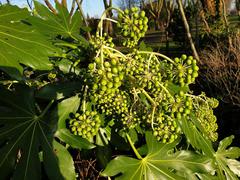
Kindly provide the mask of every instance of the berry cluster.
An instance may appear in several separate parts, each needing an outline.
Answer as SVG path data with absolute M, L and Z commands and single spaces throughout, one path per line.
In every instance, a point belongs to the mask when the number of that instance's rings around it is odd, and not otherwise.
M 140 124 L 141 120 L 140 116 L 139 116 L 137 111 L 132 111 L 134 112 L 127 112 L 124 114 L 122 114 L 121 119 L 122 124 L 129 129 L 131 129 L 135 127 L 136 127 L 136 125 Z
M 199 68 L 196 64 L 196 60 L 191 56 L 187 57 L 186 55 L 182 55 L 181 58 L 175 58 L 174 60 L 176 64 L 177 65 L 170 67 L 173 69 L 169 69 L 173 72 L 169 74 L 173 80 L 174 83 L 179 85 L 182 87 L 190 84 L 194 82 L 196 77 L 198 76 L 198 72 Z
M 144 37 L 146 30 L 147 32 L 148 26 L 148 20 L 146 16 L 145 18 L 145 12 L 143 11 L 139 11 L 139 9 L 135 7 L 134 7 L 129 10 L 127 9 L 124 11 L 119 13 L 118 16 L 118 27 L 121 28 L 120 34 L 124 37 L 123 44 L 123 46 L 130 47 L 134 47 L 138 42 L 140 38 Z
M 84 138 L 89 139 L 93 138 L 96 135 L 101 124 L 101 121 L 99 116 L 96 111 L 87 111 L 85 112 L 80 114 L 78 113 L 73 114 L 75 115 L 70 116 L 69 125 L 70 130 L 73 134 L 81 136 Z
M 97 108 L 107 115 L 120 115 L 128 112 L 128 102 L 127 93 L 124 92 L 117 89 L 114 93 L 101 95 L 102 94 L 96 94 L 96 92 L 93 96 L 94 99 L 97 100 Z
M 194 82 L 198 74 L 198 67 L 195 59 L 191 56 L 182 55 L 180 58 L 171 59 L 161 54 L 155 52 L 139 51 L 136 49 L 130 49 L 128 54 L 124 54 L 115 48 L 111 38 L 98 32 L 91 40 L 93 54 L 94 58 L 90 59 L 87 70 L 85 71 L 84 82 L 88 89 L 83 99 L 91 101 L 92 107 L 106 118 L 105 124 L 108 124 L 108 120 L 121 125 L 117 128 L 120 132 L 122 130 L 127 131 L 132 128 L 139 128 L 143 130 L 152 130 L 157 139 L 164 143 L 171 143 L 181 135 L 182 131 L 179 125 L 183 118 L 191 121 L 193 116 L 197 117 L 200 122 L 194 125 L 200 124 L 205 132 L 201 131 L 213 141 L 217 139 L 217 132 L 216 118 L 211 109 L 217 106 L 217 101 L 208 98 L 204 96 L 195 96 L 189 93 L 188 85 Z M 125 38 L 123 44 L 125 47 L 134 47 L 147 29 L 147 20 L 144 11 L 139 11 L 136 7 L 130 10 L 120 11 L 118 18 L 118 25 L 121 29 L 120 33 Z M 95 136 L 100 125 L 100 119 L 96 112 L 87 112 L 80 114 L 76 114 L 70 121 L 70 129 L 73 133 L 89 139 Z
M 197 105 L 194 110 L 195 110 L 195 114 L 202 127 L 204 132 L 211 141 L 216 141 L 218 137 L 218 133 L 216 132 L 218 128 L 218 126 L 216 122 L 217 119 L 215 115 L 214 116 L 213 108 L 215 108 L 218 106 L 218 102 L 216 99 L 212 98 L 208 98 L 204 95 L 206 94 L 202 94 L 202 99 L 197 98 L 196 100 Z
M 92 45 L 94 49 L 98 49 L 102 47 L 101 46 L 105 45 L 106 46 L 114 48 L 112 47 L 114 47 L 114 43 L 111 41 L 114 40 L 105 33 L 104 32 L 103 36 L 100 36 L 98 32 L 97 32 L 95 36 L 92 35 L 91 39 L 90 40 L 90 44 Z
M 107 58 L 95 57 L 94 62 L 89 64 L 88 68 L 90 73 L 92 82 L 91 81 L 92 87 L 91 85 L 93 93 L 96 93 L 102 95 L 106 95 L 114 93 L 121 86 L 124 76 L 123 67 L 116 58 L 109 59 Z
M 154 136 L 156 136 L 158 140 L 164 143 L 170 143 L 177 139 L 178 137 L 179 132 L 180 134 L 180 129 L 177 125 L 176 121 L 172 118 L 169 116 L 168 116 L 162 112 L 160 113 L 158 113 L 155 119 L 155 122 L 153 132 Z
M 125 62 L 127 63 L 126 75 L 134 77 L 134 82 L 138 83 L 136 85 L 136 86 L 142 88 L 143 88 L 147 91 L 152 95 L 158 95 L 159 91 L 161 91 L 160 84 L 162 80 L 161 67 L 161 63 L 160 65 L 157 61 L 150 59 L 149 60 L 149 56 L 144 57 L 136 51 L 135 51 L 133 56 L 130 61 Z

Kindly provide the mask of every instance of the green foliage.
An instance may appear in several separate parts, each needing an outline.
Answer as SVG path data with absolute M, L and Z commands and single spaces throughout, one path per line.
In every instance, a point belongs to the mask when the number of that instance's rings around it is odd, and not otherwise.
M 22 77 L 23 68 L 20 63 L 34 69 L 43 70 L 49 70 L 53 67 L 49 60 L 49 56 L 53 56 L 59 50 L 48 41 L 42 34 L 38 32 L 36 28 L 31 25 L 26 19 L 30 16 L 30 14 L 27 9 L 21 9 L 15 6 L 4 5 L 0 7 L 0 43 L 0 57 L 1 59 L 0 64 L 0 68 L 11 76 L 17 79 L 21 79 Z
M 69 180 L 74 180 L 76 177 L 74 163 L 70 153 L 68 152 L 67 148 L 66 148 L 62 145 L 56 141 L 53 141 L 53 145 L 54 151 L 58 159 L 58 165 L 61 173 L 64 179 Z M 55 178 L 54 176 L 52 179 Z
M 80 100 L 78 96 L 77 95 L 70 98 L 66 99 L 59 103 L 56 109 L 58 113 L 57 115 L 58 121 L 58 126 L 55 135 L 57 137 L 64 142 L 72 146 L 72 147 L 82 149 L 80 148 L 89 149 L 94 148 L 95 146 L 89 142 L 87 140 L 80 137 L 72 134 L 67 128 L 66 130 L 66 124 L 65 120 L 68 118 L 70 113 L 76 113 L 76 112 L 78 109 L 80 104 Z
M 130 179 L 176 179 L 189 179 L 198 178 L 194 175 L 197 173 L 205 174 L 203 173 L 210 173 L 213 171 L 210 160 L 204 156 L 200 156 L 190 151 L 180 151 L 174 152 L 174 148 L 178 143 L 176 140 L 174 143 L 166 144 L 158 142 L 151 133 L 147 132 L 146 135 L 146 141 L 148 149 L 148 154 L 144 158 L 140 159 L 136 159 L 124 156 L 119 156 L 110 162 L 102 174 L 102 175 L 107 176 L 114 176 L 120 173 L 123 174 L 115 179 L 121 179 L 125 180 Z
M 0 116 L 0 140 L 1 144 L 0 151 L 0 172 L 3 179 L 7 179 L 13 176 L 13 179 L 41 179 L 41 164 L 43 163 L 48 176 L 53 179 L 63 179 L 58 164 L 58 159 L 52 148 L 53 138 L 53 132 L 56 127 L 57 119 L 50 115 L 48 109 L 51 106 L 47 106 L 40 114 L 36 111 L 33 91 L 29 88 L 25 86 L 17 86 L 15 92 L 12 92 L 1 87 L 0 94 L 1 109 Z M 41 148 L 43 155 L 43 159 L 41 163 L 38 155 Z
M 80 31 L 80 29 L 82 26 L 82 19 L 78 11 L 75 12 L 73 16 L 71 16 L 67 9 L 57 2 L 56 5 L 57 14 L 56 15 L 51 12 L 47 7 L 40 3 L 36 1 L 34 1 L 35 11 L 34 10 L 35 16 L 30 18 L 30 22 L 34 24 L 34 26 L 36 26 L 40 32 L 54 39 L 57 35 L 61 35 L 65 37 L 69 37 L 78 36 Z
M 0 16 L 0 36 L 4 35 L 1 45 L 0 67 L 2 71 L 0 91 L 0 171 L 2 179 L 43 179 L 45 175 L 50 179 L 76 179 L 74 163 L 71 152 L 77 149 L 82 155 L 87 154 L 95 155 L 101 169 L 103 176 L 114 176 L 119 179 L 237 179 L 240 173 L 239 163 L 236 159 L 240 157 L 240 147 L 228 147 L 232 142 L 232 136 L 221 141 L 216 152 L 212 142 L 217 140 L 217 125 L 213 110 L 219 104 L 215 99 L 206 97 L 205 93 L 195 96 L 188 86 L 193 83 L 198 75 L 198 67 L 193 57 L 184 55 L 173 60 L 160 53 L 154 52 L 143 43 L 138 46 L 138 41 L 144 34 L 147 29 L 147 20 L 144 13 L 135 8 L 124 11 L 114 8 L 119 14 L 119 19 L 110 21 L 118 23 L 119 32 L 124 38 L 125 46 L 131 47 L 124 53 L 115 47 L 113 38 L 102 32 L 103 21 L 108 19 L 103 15 L 98 27 L 97 33 L 88 41 L 84 37 L 86 27 L 82 24 L 83 19 L 77 10 L 72 16 L 65 7 L 56 2 L 56 15 L 41 4 L 35 1 L 35 9 L 32 16 L 27 10 L 11 6 L 0 6 L 0 11 L 5 16 Z M 10 42 L 14 43 L 14 49 L 7 41 L 4 36 L 9 36 Z M 24 74 L 9 74 L 24 70 Z M 13 80 L 9 80 L 5 73 L 12 76 Z M 112 159 L 112 155 L 125 154 Z M 126 26 L 131 27 L 125 36 Z M 132 157 L 130 147 L 137 158 Z M 14 11 L 16 15 L 10 16 Z
M 229 144 L 230 146 L 234 137 L 235 136 L 229 136 L 231 137 L 227 137 L 221 141 L 220 140 L 219 146 L 215 154 L 214 155 L 215 159 L 214 159 L 217 165 L 217 172 L 223 179 L 224 177 L 224 176 L 228 179 L 236 180 L 240 178 L 239 169 L 240 165 L 239 161 L 235 160 L 236 159 L 240 157 L 240 148 L 238 147 L 232 147 L 228 148 Z M 224 175 L 223 173 L 224 171 Z

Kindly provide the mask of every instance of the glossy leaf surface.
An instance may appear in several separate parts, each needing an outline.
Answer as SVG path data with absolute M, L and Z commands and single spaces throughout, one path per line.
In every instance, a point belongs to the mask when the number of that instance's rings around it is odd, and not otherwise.
M 110 162 L 105 170 L 101 175 L 108 176 L 114 176 L 120 173 L 123 174 L 115 179 L 121 179 L 125 180 L 133 179 L 131 180 L 152 179 L 167 179 L 165 180 L 174 179 L 185 179 L 195 177 L 194 173 L 208 173 L 212 171 L 211 161 L 207 158 L 199 156 L 189 151 L 180 151 L 174 152 L 173 149 L 176 145 L 176 143 L 166 144 L 160 143 L 156 140 L 152 134 L 146 132 L 146 140 L 148 148 L 148 152 L 147 156 L 142 159 L 136 159 L 124 156 L 119 156 Z M 177 173 L 173 173 L 174 169 Z
M 29 22 L 25 20 L 31 16 L 27 9 L 21 9 L 16 6 L 4 5 L 0 7 L 0 68 L 14 78 L 21 79 L 21 75 L 23 71 L 23 67 L 19 63 L 28 66 L 34 69 L 43 70 L 49 70 L 53 67 L 49 60 L 49 56 L 52 56 L 59 50 L 49 42 L 46 37 L 39 33 L 36 28 L 29 23 Z

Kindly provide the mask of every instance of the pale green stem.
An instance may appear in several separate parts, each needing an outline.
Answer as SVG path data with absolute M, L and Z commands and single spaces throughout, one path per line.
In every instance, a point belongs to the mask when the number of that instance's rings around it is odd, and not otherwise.
M 151 123 L 151 127 L 154 131 L 154 125 L 153 127 L 154 122 L 154 118 L 156 107 L 157 106 L 153 106 L 152 114 Z
M 165 92 L 171 95 L 169 91 L 167 90 L 165 86 L 158 82 L 157 82 Z
M 108 19 L 107 17 L 106 19 L 106 16 L 107 12 L 111 10 L 115 10 L 122 13 L 124 12 L 122 10 L 118 8 L 111 7 L 107 9 L 103 12 L 103 13 L 100 19 L 100 21 L 97 28 L 98 33 L 100 28 L 100 36 L 102 36 L 103 26 L 103 20 Z
M 134 145 L 134 144 L 131 139 L 129 135 L 126 133 L 126 136 L 129 142 L 129 143 L 135 154 L 138 159 L 143 159 L 139 153 Z
M 157 56 L 161 57 L 167 60 L 173 64 L 175 65 L 175 62 L 173 60 L 166 56 L 162 54 L 155 52 L 143 51 L 139 51 L 139 53 L 144 54 L 153 54 Z
M 100 52 L 101 64 L 103 70 L 104 68 L 104 63 L 103 50 L 103 46 L 101 46 Z
M 83 100 L 83 104 L 82 108 L 84 109 L 82 109 L 85 114 L 86 108 L 86 102 L 87 92 L 88 86 L 86 85 L 84 91 Z
M 126 55 L 125 55 L 119 51 L 113 48 L 103 45 L 103 48 L 105 48 L 113 51 L 116 52 L 123 57 L 126 58 Z
M 143 89 L 141 89 L 142 92 L 148 99 L 152 104 L 154 106 L 156 106 L 156 103 L 155 102 L 147 92 Z
M 144 89 L 141 89 L 142 92 L 148 99 L 152 104 L 153 110 L 152 110 L 151 125 L 152 129 L 154 129 L 153 125 L 154 123 L 154 118 L 156 107 L 156 103 Z
M 116 23 L 119 22 L 115 20 L 110 18 L 104 18 L 104 20 L 106 20 Z

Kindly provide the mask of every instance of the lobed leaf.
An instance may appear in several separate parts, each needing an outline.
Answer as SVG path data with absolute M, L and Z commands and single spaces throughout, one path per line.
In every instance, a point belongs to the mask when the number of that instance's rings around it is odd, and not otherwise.
M 146 140 L 148 148 L 148 152 L 147 156 L 141 159 L 136 159 L 128 157 L 123 156 L 119 156 L 112 160 L 105 169 L 102 174 L 104 176 L 115 176 L 120 174 L 120 176 L 117 176 L 116 179 L 121 179 L 126 180 L 133 179 L 167 179 L 165 180 L 174 179 L 186 179 L 192 177 L 196 177 L 195 173 L 202 173 L 202 174 L 211 172 L 213 170 L 212 167 L 211 160 L 204 156 L 200 156 L 192 152 L 188 151 L 178 151 L 174 154 L 173 148 L 178 144 L 176 142 L 169 144 L 158 143 L 154 136 L 148 132 L 146 134 Z M 177 173 L 172 172 L 176 171 Z
M 30 21 L 32 23 L 37 27 L 38 27 L 39 31 L 46 35 L 51 37 L 52 38 L 56 37 L 57 35 L 61 35 L 65 37 L 71 37 L 79 34 L 80 30 L 82 26 L 82 17 L 81 17 L 79 12 L 77 10 L 73 16 L 71 16 L 66 7 L 62 6 L 60 3 L 56 2 L 56 6 L 57 14 L 52 13 L 46 6 L 42 4 L 37 1 L 34 1 L 35 10 L 36 12 L 36 16 L 31 18 Z
M 57 123 L 57 119 L 53 117 L 49 117 L 50 113 L 37 115 L 35 108 L 34 93 L 29 87 L 18 85 L 20 86 L 16 86 L 16 92 L 12 92 L 0 86 L 0 105 L 1 109 L 0 114 L 0 140 L 1 144 L 0 149 L 0 170 L 1 178 L 6 179 L 41 179 L 42 174 L 41 163 L 39 156 L 39 152 L 42 152 L 43 156 L 43 164 L 49 178 L 54 179 L 63 179 L 63 178 L 58 165 L 58 159 L 53 150 L 53 133 Z
M 4 71 L 12 77 L 17 79 L 21 79 L 21 75 L 23 71 L 23 67 L 20 65 L 22 64 L 38 70 L 50 70 L 52 67 L 52 65 L 48 58 L 58 52 L 58 49 L 49 42 L 46 37 L 39 33 L 36 28 L 25 19 L 30 18 L 30 14 L 27 9 L 21 9 L 16 6 L 4 5 L 0 7 L 0 69 Z

